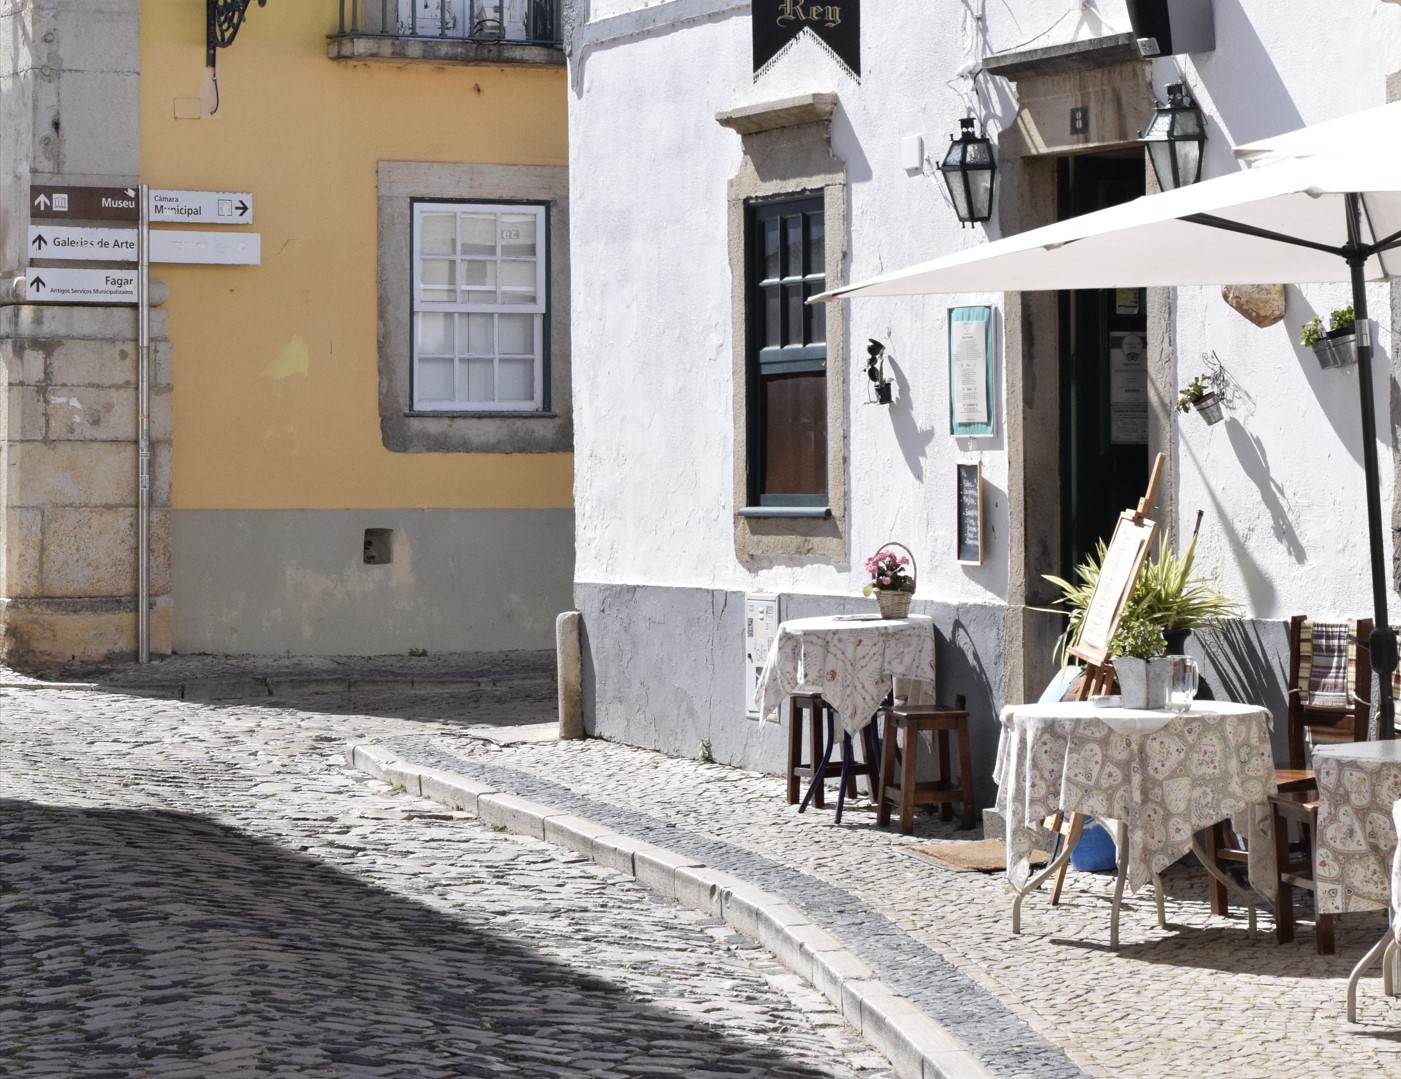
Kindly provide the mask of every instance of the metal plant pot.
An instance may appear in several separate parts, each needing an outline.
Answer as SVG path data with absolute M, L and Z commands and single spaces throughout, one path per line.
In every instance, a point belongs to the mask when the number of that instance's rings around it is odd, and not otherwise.
M 1214 392 L 1210 392 L 1194 402 L 1194 407 L 1208 425 L 1213 425 L 1221 421 L 1224 417 L 1221 398 Z
M 1331 334 L 1321 339 L 1312 346 L 1322 368 L 1327 369 L 1351 365 L 1357 363 L 1356 336 L 1354 331 L 1350 330 L 1335 336 Z

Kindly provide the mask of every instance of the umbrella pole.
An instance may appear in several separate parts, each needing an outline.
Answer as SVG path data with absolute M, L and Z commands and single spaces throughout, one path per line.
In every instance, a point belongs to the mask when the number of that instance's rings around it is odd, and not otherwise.
M 1397 640 L 1389 624 L 1387 574 L 1384 550 L 1372 372 L 1371 334 L 1368 319 L 1364 268 L 1368 253 L 1361 240 L 1361 197 L 1350 192 L 1346 197 L 1349 242 L 1347 259 L 1350 267 L 1357 341 L 1361 415 L 1361 432 L 1365 475 L 1374 613 L 1374 624 L 1369 644 L 1372 668 L 1378 676 L 1379 736 L 1383 739 L 1395 738 L 1394 713 L 1391 680 L 1398 663 Z

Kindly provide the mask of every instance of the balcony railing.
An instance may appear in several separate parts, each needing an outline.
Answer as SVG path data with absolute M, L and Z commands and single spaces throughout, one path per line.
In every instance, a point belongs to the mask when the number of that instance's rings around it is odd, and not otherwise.
M 561 0 L 340 0 L 339 28 L 330 38 L 374 37 L 427 42 L 464 42 L 482 46 L 501 44 L 559 47 L 562 43 Z

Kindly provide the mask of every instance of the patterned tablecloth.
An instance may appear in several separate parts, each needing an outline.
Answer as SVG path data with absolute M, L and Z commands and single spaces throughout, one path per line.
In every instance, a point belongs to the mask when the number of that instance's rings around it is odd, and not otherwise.
M 803 685 L 817 688 L 835 711 L 845 733 L 855 733 L 869 723 L 890 689 L 892 676 L 934 683 L 935 640 L 932 617 L 916 616 L 893 620 L 828 616 L 781 622 L 756 689 L 761 719 L 776 713 L 784 698 Z
M 1262 707 L 1218 701 L 1198 701 L 1185 714 L 1102 708 L 1080 702 L 1010 706 L 1004 709 L 995 778 L 999 785 L 997 808 L 1007 825 L 1007 870 L 1013 887 L 1024 889 L 1030 874 L 1029 857 L 1033 849 L 1048 849 L 1055 839 L 1040 823 L 1059 808 L 1126 824 L 1128 838 L 1127 879 L 1130 890 L 1136 890 L 1189 851 L 1194 833 L 1228 817 L 1244 816 L 1250 806 L 1264 803 L 1275 789 L 1268 714 Z
M 1313 764 L 1317 777 L 1319 812 L 1314 866 L 1318 909 L 1326 914 L 1387 908 L 1391 898 L 1389 876 L 1399 837 L 1392 813 L 1401 794 L 1401 740 L 1322 745 L 1313 749 Z
M 1391 893 L 1391 906 L 1394 911 L 1401 911 L 1401 846 L 1398 847 L 1393 857 L 1392 870 Z M 1399 835 L 1401 835 L 1401 799 L 1393 807 L 1393 825 Z M 1401 944 L 1401 916 L 1393 916 L 1393 927 L 1398 944 Z

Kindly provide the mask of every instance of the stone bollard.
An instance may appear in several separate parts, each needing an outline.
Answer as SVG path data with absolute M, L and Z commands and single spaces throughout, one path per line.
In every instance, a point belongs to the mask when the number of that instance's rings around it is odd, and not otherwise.
M 568 611 L 558 615 L 556 625 L 557 671 L 559 725 L 559 739 L 564 740 L 586 737 L 583 720 L 581 643 L 580 638 L 580 611 Z

